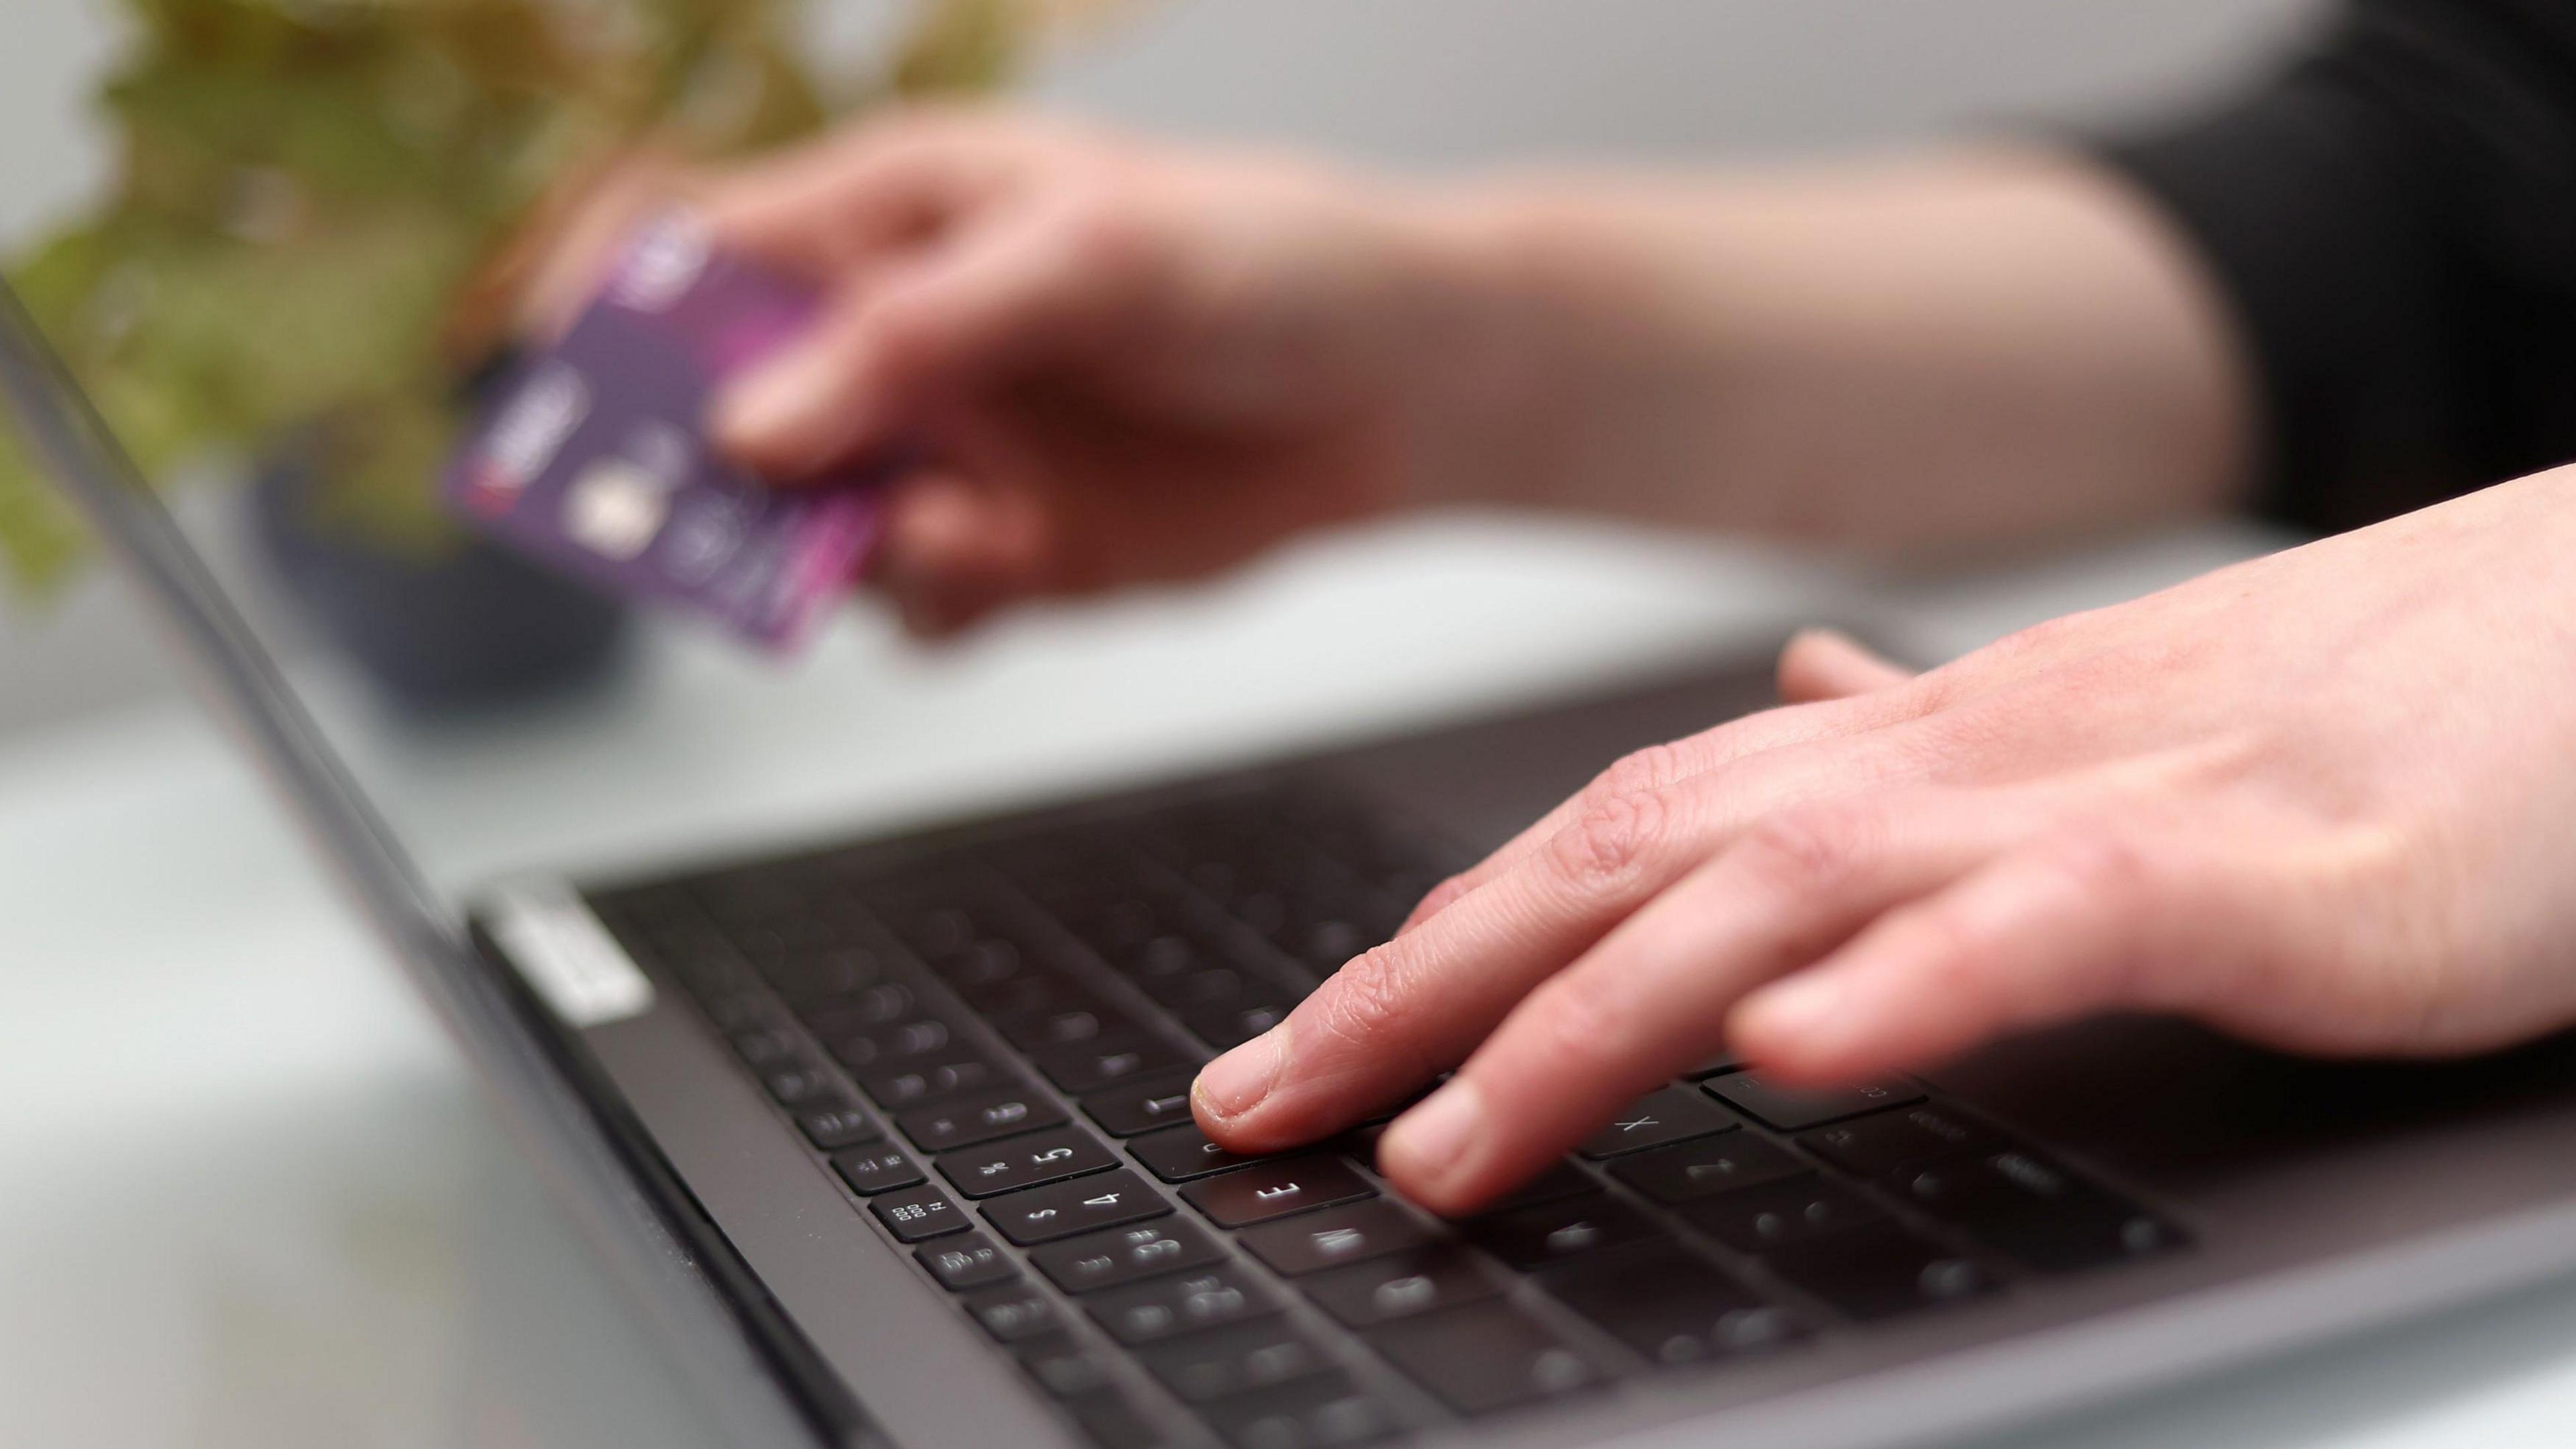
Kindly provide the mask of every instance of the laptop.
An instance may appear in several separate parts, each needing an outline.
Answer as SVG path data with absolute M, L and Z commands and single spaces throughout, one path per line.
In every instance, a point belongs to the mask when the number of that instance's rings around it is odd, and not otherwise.
M 24 439 L 159 609 L 183 659 L 485 1077 L 723 1434 L 744 1445 L 1066 1446 L 1615 1445 L 1894 1446 L 1954 1440 L 2509 1288 L 2576 1265 L 2576 1048 L 2563 1039 L 2456 1065 L 2323 1065 L 2262 1053 L 2170 1021 L 2107 1019 L 2000 1044 L 1928 1075 L 1824 1093 L 1783 1091 L 1746 1064 L 1715 1058 L 1645 1097 L 1514 1198 L 1469 1221 L 1440 1221 L 1394 1196 L 1371 1170 L 1373 1126 L 1272 1159 L 1227 1155 L 1190 1125 L 1186 1085 L 1198 1064 L 1269 1025 L 1349 956 L 1388 934 L 1417 897 L 1624 752 L 1766 704 L 1764 657 L 1724 660 L 1493 715 L 881 837 L 527 871 L 459 887 L 417 867 L 417 853 L 476 814 L 418 739 L 358 758 L 319 722 L 345 705 L 280 663 L 198 550 L 147 490 L 13 297 L 0 291 L 0 389 Z M 576 719 L 511 734 L 476 766 L 545 819 L 609 807 L 545 783 L 545 762 L 581 753 Z

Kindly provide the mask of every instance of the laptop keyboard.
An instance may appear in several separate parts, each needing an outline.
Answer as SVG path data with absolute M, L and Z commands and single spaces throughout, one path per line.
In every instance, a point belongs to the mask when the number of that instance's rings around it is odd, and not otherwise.
M 1622 1380 L 1798 1351 L 1820 1338 L 2178 1247 L 2172 1223 L 1906 1080 L 1791 1092 L 1721 1056 L 1642 1098 L 1540 1179 L 1476 1219 L 1445 1223 L 1393 1197 L 1370 1171 L 1377 1123 L 1295 1154 L 1249 1159 L 1218 1148 L 1190 1122 L 1188 1084 L 1199 1064 L 1270 1027 L 1343 961 L 1390 935 L 1419 897 L 1462 862 L 1438 841 L 1313 780 L 1286 775 L 1135 811 L 895 856 L 860 848 L 597 895 L 599 915 L 647 968 L 682 987 L 865 1213 L 1093 1440 L 1111 1449 L 1179 1442 L 1285 1449 L 1372 1443 L 1440 1423 L 1609 1390 Z

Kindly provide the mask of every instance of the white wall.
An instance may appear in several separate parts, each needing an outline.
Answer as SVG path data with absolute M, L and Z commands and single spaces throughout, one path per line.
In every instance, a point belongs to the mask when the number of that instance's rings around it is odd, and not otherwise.
M 1392 166 L 1443 168 L 1539 157 L 1676 161 L 1839 148 L 1951 129 L 2123 112 L 2238 71 L 2317 11 L 2321 0 L 1171 0 L 1121 27 L 1105 45 L 1058 62 L 1034 87 L 1045 101 L 1183 133 L 1314 143 Z M 23 237 L 97 183 L 107 151 L 86 123 L 81 98 L 111 45 L 110 0 L 0 0 L 0 245 Z M 0 732 L 156 690 L 164 672 L 132 610 L 112 582 L 95 578 L 40 612 L 0 602 Z

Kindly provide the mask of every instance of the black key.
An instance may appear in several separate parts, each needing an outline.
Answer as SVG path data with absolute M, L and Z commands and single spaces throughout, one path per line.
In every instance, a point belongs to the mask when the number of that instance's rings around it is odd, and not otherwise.
M 1762 1122 L 1783 1131 L 1803 1131 L 1832 1121 L 1921 1101 L 1923 1093 L 1902 1080 L 1866 1083 L 1818 1090 L 1795 1090 L 1774 1086 L 1757 1072 L 1743 1071 L 1704 1081 L 1702 1089 Z
M 1416 1248 L 1365 1263 L 1311 1276 L 1296 1285 L 1328 1313 L 1349 1327 L 1360 1328 L 1498 1296 L 1500 1290 L 1486 1271 L 1478 1267 L 1472 1255 L 1453 1245 L 1441 1244 Z
M 835 1150 L 875 1140 L 882 1136 L 881 1130 L 872 1119 L 849 1103 L 846 1098 L 810 1105 L 797 1114 L 799 1128 L 818 1149 Z
M 1011 1281 L 1019 1276 L 1017 1268 L 1006 1255 L 980 1233 L 969 1233 L 948 1241 L 930 1243 L 916 1249 L 915 1257 L 945 1287 L 955 1293 Z
M 1264 1160 L 1240 1171 L 1183 1187 L 1183 1198 L 1222 1227 L 1233 1228 L 1375 1195 L 1374 1190 L 1340 1159 L 1318 1155 Z
M 1741 1056 L 1731 1051 L 1720 1051 L 1681 1074 L 1684 1078 L 1695 1081 L 1742 1069 L 1747 1064 Z
M 781 1105 L 793 1108 L 809 1105 L 824 1105 L 845 1099 L 833 1078 L 821 1068 L 811 1064 L 801 1062 L 773 1067 L 762 1074 L 762 1081 L 770 1096 Z
M 1241 971 L 1229 966 L 1204 966 L 1179 974 L 1139 980 L 1142 987 L 1153 1000 L 1176 1012 L 1215 1007 L 1238 1007 L 1257 1001 L 1273 989 L 1268 984 L 1247 978 Z
M 1810 1172 L 1810 1167 L 1778 1144 L 1752 1133 L 1739 1132 L 1655 1150 L 1618 1161 L 1609 1168 L 1612 1175 L 1649 1198 L 1662 1203 L 1683 1203 Z
M 1191 1009 L 1177 1014 L 1191 1032 L 1216 1050 L 1222 1051 L 1259 1036 L 1278 1024 L 1288 1013 L 1291 1003 L 1273 999 L 1246 1005 L 1231 1004 Z
M 1127 1137 L 1192 1120 L 1190 1102 L 1191 1072 L 1159 1074 L 1085 1097 L 1081 1103 L 1083 1111 L 1111 1136 Z
M 1284 1319 L 1270 1317 L 1185 1336 L 1140 1351 L 1138 1356 L 1153 1375 L 1184 1400 L 1198 1404 L 1323 1373 L 1334 1365 L 1300 1329 Z
M 1038 1009 L 997 1017 L 992 1024 L 1015 1047 L 1030 1054 L 1095 1041 L 1107 1035 L 1133 1030 L 1133 1022 L 1110 1003 L 1087 995 L 1051 1003 Z
M 976 1145 L 1014 1134 L 1064 1123 L 1062 1109 L 1023 1090 L 1001 1087 L 938 1105 L 911 1110 L 897 1117 L 896 1122 L 907 1137 L 926 1151 L 941 1151 Z
M 1116 960 L 1117 969 L 1158 1001 L 1174 1004 L 1166 994 L 1177 983 L 1186 982 L 1212 971 L 1231 971 L 1224 952 L 1204 942 L 1185 935 L 1167 933 L 1154 937 Z
M 902 1243 L 912 1243 L 953 1232 L 964 1231 L 970 1225 L 963 1211 L 939 1189 L 924 1186 L 885 1194 L 871 1200 L 870 1209 Z
M 1695 1088 L 1677 1086 L 1657 1090 L 1627 1107 L 1577 1149 L 1583 1157 L 1598 1160 L 1676 1142 L 1731 1131 L 1740 1126 L 1740 1121 Z
M 1811 1132 L 1798 1139 L 1800 1145 L 1837 1166 L 1867 1178 L 1884 1178 L 1944 1159 L 2003 1151 L 2010 1145 L 1998 1134 L 1943 1107 L 1929 1105 L 1862 1118 Z
M 881 917 L 896 928 L 906 942 L 928 959 L 944 959 L 962 950 L 985 933 L 976 918 L 975 904 L 980 893 L 972 882 L 962 873 L 945 879 L 917 880 L 918 889 L 895 888 L 871 892 L 868 898 Z
M 1309 1376 L 1287 1384 L 1240 1394 L 1206 1407 L 1204 1417 L 1235 1449 L 1340 1449 L 1374 1442 L 1388 1436 L 1397 1426 L 1388 1409 L 1362 1392 L 1346 1374 L 1335 1371 Z
M 917 1017 L 906 1021 L 837 1035 L 826 1044 L 835 1058 L 854 1072 L 865 1073 L 935 1060 L 950 1052 L 956 1035 L 950 1024 L 936 1017 Z
M 1227 1151 L 1211 1141 L 1193 1124 L 1130 1139 L 1128 1146 L 1140 1162 L 1164 1182 L 1184 1182 L 1264 1160 Z
M 1801 1242 L 1765 1256 L 1764 1262 L 1777 1275 L 1856 1319 L 1879 1319 L 1972 1297 L 1991 1290 L 1993 1282 L 1978 1265 L 1888 1220 Z
M 1473 1221 L 1463 1229 L 1468 1240 L 1514 1267 L 1528 1272 L 1589 1253 L 1663 1237 L 1665 1231 L 1641 1214 L 1601 1192 Z
M 936 964 L 942 979 L 960 988 L 980 987 L 1023 976 L 1042 974 L 1017 942 L 999 937 L 988 937 L 972 943 L 957 953 L 945 957 Z
M 863 989 L 805 1004 L 798 1014 L 818 1036 L 830 1039 L 864 1034 L 871 1029 L 896 1024 L 916 1014 L 917 1006 L 912 988 L 899 982 L 878 982 Z
M 746 1064 L 758 1070 L 801 1062 L 801 1043 L 795 1034 L 781 1027 L 740 1032 L 730 1039 L 737 1056 Z
M 1004 1077 L 991 1063 L 968 1055 L 923 1065 L 874 1073 L 861 1078 L 861 1087 L 882 1109 L 891 1110 L 935 1104 L 969 1092 L 995 1087 Z
M 1055 1300 L 1034 1286 L 1024 1284 L 994 1288 L 968 1296 L 964 1301 L 971 1316 L 995 1339 L 1007 1343 L 1024 1341 L 1055 1329 L 1060 1324 Z
M 1114 1367 L 1108 1353 L 1073 1335 L 1059 1330 L 1018 1341 L 1013 1347 L 1024 1369 L 1049 1393 L 1061 1399 L 1087 1395 L 1110 1386 L 1114 1378 Z
M 1065 1398 L 1065 1406 L 1092 1442 L 1102 1449 L 1153 1449 L 1170 1442 L 1135 1403 L 1114 1387 L 1106 1387 Z
M 1071 982 L 1055 976 L 1025 975 L 981 986 L 955 988 L 960 996 L 979 1014 L 995 1021 L 1027 1018 L 1089 1000 L 1092 994 Z
M 877 1148 L 839 1154 L 833 1158 L 834 1168 L 853 1190 L 865 1196 L 920 1184 L 926 1180 L 922 1168 L 909 1153 L 893 1147 Z
M 1489 1205 L 1479 1216 L 1492 1216 L 1598 1190 L 1593 1178 L 1561 1160 L 1518 1189 Z
M 2030 1267 L 2049 1272 L 2066 1272 L 2153 1254 L 2181 1243 L 2179 1231 L 2138 1207 L 2030 1153 L 2014 1150 L 1926 1166 L 1897 1179 L 1903 1193 L 1923 1210 L 1956 1224 L 1971 1237 Z
M 1600 1370 L 1541 1325 L 1501 1303 L 1485 1303 L 1398 1320 L 1369 1331 L 1367 1339 L 1404 1372 L 1462 1414 L 1479 1415 L 1578 1391 L 1601 1380 Z
M 1436 1235 L 1418 1220 L 1384 1199 L 1371 1199 L 1253 1228 L 1242 1235 L 1241 1242 L 1252 1254 L 1276 1272 L 1291 1277 L 1357 1262 L 1433 1242 Z
M 1025 1246 L 1166 1215 L 1171 1206 L 1131 1172 L 1121 1170 L 1034 1189 L 983 1204 L 982 1213 L 1011 1242 Z
M 1018 1137 L 980 1147 L 945 1153 L 937 1159 L 938 1170 L 968 1199 L 984 1198 L 1067 1179 L 1116 1166 L 1116 1159 L 1106 1147 L 1082 1129 L 1068 1126 Z
M 1772 1347 L 1797 1335 L 1803 1327 L 1789 1310 L 1768 1304 L 1744 1285 L 1707 1262 L 1668 1245 L 1593 1258 L 1546 1275 L 1541 1281 L 1564 1303 L 1653 1363 L 1672 1365 L 1714 1360 Z
M 861 948 L 843 946 L 814 950 L 772 961 L 764 970 L 768 980 L 783 996 L 800 1001 L 826 999 L 863 990 L 882 974 L 883 964 L 871 953 Z
M 1081 1094 L 1101 1090 L 1147 1074 L 1164 1072 L 1180 1064 L 1180 1058 L 1164 1043 L 1136 1032 L 1116 1032 L 1091 1041 L 1032 1053 L 1032 1060 L 1048 1079 L 1068 1094 Z
M 1180 1334 L 1266 1316 L 1281 1310 L 1277 1293 L 1239 1268 L 1220 1266 L 1197 1271 L 1166 1275 L 1096 1296 L 1085 1305 L 1102 1327 L 1123 1343 L 1134 1347 Z
M 1121 1286 L 1152 1277 L 1221 1262 L 1224 1253 L 1204 1231 L 1187 1220 L 1174 1217 L 1132 1225 L 1050 1244 L 1031 1253 L 1031 1260 L 1038 1269 L 1067 1293 L 1078 1294 Z
M 1684 1212 L 1689 1221 L 1738 1251 L 1758 1254 L 1884 1218 L 1886 1213 L 1843 1184 L 1810 1175 L 1732 1192 L 1692 1203 Z
M 1104 956 L 1119 960 L 1164 930 L 1164 917 L 1173 914 L 1169 909 L 1132 893 L 1113 901 L 1094 903 L 1079 919 L 1066 922 L 1076 935 Z

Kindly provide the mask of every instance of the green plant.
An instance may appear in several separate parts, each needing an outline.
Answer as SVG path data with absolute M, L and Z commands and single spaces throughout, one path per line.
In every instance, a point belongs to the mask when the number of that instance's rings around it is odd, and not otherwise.
M 768 146 L 816 129 L 835 113 L 895 97 L 982 90 L 999 83 L 1044 29 L 1085 7 L 1058 0 L 918 0 L 894 48 L 874 64 L 828 67 L 805 41 L 818 0 L 125 0 L 131 38 L 100 99 L 119 146 L 116 176 L 103 200 L 11 268 L 13 282 L 149 476 L 255 452 L 291 435 L 321 459 L 327 521 L 395 551 L 436 550 L 451 538 L 431 481 L 453 433 L 459 379 L 499 340 L 496 270 L 547 204 L 638 150 L 696 161 Z M 0 431 L 0 563 L 22 587 L 40 592 L 76 566 L 85 546 L 77 523 Z

